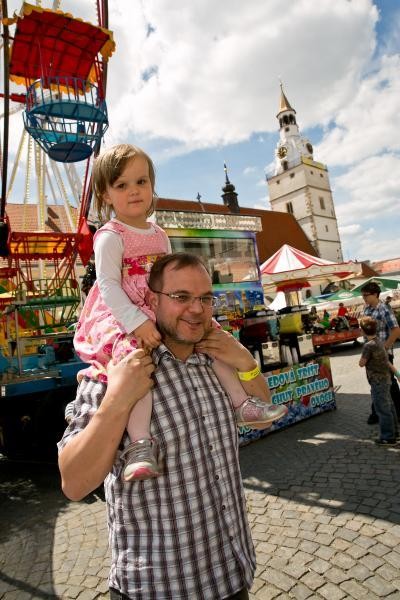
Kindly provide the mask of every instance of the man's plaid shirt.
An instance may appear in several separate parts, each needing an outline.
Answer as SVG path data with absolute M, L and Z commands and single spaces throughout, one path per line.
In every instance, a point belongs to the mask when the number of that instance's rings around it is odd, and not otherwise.
M 380 301 L 375 308 L 368 305 L 364 307 L 364 315 L 374 318 L 377 322 L 377 336 L 384 344 L 390 335 L 391 330 L 399 325 L 392 309 Z M 388 352 L 393 355 L 393 348 L 390 348 Z
M 152 353 L 156 367 L 151 432 L 159 444 L 163 473 L 159 478 L 125 484 L 120 477 L 122 465 L 118 454 L 112 471 L 105 480 L 109 533 L 112 561 L 109 585 L 135 600 L 215 600 L 229 597 L 243 588 L 251 586 L 255 567 L 255 555 L 247 518 L 238 457 L 238 440 L 236 424 L 230 402 L 212 370 L 210 358 L 203 354 L 193 354 L 185 363 L 177 359 L 162 345 Z M 81 383 L 75 405 L 75 416 L 59 444 L 60 449 L 75 435 L 84 428 L 99 405 L 105 393 L 105 384 L 85 379 Z M 130 442 L 125 434 L 120 447 L 121 451 Z

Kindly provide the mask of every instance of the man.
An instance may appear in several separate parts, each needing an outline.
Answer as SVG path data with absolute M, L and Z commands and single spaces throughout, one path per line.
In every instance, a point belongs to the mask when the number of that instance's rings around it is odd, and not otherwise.
M 247 393 L 269 402 L 269 391 L 252 355 L 230 335 L 221 330 L 211 329 L 212 307 L 211 279 L 204 265 L 197 256 L 180 253 L 164 256 L 154 264 L 149 279 L 149 301 L 164 341 L 152 354 L 154 366 L 142 350 L 135 351 L 117 365 L 110 365 L 108 386 L 86 379 L 81 383 L 75 403 L 74 417 L 60 444 L 59 463 L 64 493 L 72 500 L 79 500 L 105 480 L 110 543 L 112 555 L 109 581 L 111 599 L 181 600 L 210 599 L 247 599 L 254 573 L 255 555 L 247 519 L 238 458 L 238 438 L 234 414 L 229 400 L 211 368 L 212 357 L 216 356 L 236 369 Z M 152 385 L 152 372 L 154 381 L 153 396 L 152 435 L 159 441 L 163 472 L 159 478 L 125 484 L 121 478 L 121 452 L 129 443 L 125 428 L 132 407 Z
M 380 293 L 380 288 L 378 284 L 374 282 L 367 282 L 361 289 L 362 296 L 366 304 L 363 315 L 373 317 L 377 322 L 377 336 L 383 343 L 388 352 L 389 360 L 393 365 L 393 344 L 400 336 L 400 328 L 391 307 L 380 301 L 379 297 Z M 392 373 L 391 386 L 391 397 L 395 406 L 398 419 L 400 419 L 400 391 L 396 379 Z M 378 418 L 372 402 L 371 412 L 366 423 L 371 424 L 378 423 Z

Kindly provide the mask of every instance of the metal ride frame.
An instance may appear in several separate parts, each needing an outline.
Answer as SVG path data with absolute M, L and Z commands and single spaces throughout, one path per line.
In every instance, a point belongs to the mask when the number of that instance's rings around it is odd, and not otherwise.
M 50 310 L 61 325 L 70 323 L 80 302 L 80 293 L 75 272 L 75 264 L 79 255 L 84 265 L 91 256 L 92 235 L 86 223 L 91 201 L 90 158 L 87 159 L 81 196 L 78 218 L 74 217 L 72 208 L 69 204 L 61 176 L 56 162 L 50 160 L 55 182 L 63 198 L 67 214 L 73 233 L 45 231 L 46 198 L 44 192 L 45 180 L 52 186 L 49 172 L 45 164 L 43 151 L 35 141 L 24 131 L 17 153 L 15 164 L 8 183 L 9 141 L 9 116 L 18 109 L 10 109 L 10 101 L 25 103 L 27 94 L 10 93 L 10 39 L 7 0 L 1 0 L 3 27 L 4 101 L 3 129 L 1 201 L 0 208 L 0 254 L 3 258 L 0 270 L 0 278 L 8 279 L 12 283 L 10 293 L 0 295 L 0 310 L 14 304 L 30 306 L 36 310 Z M 34 145 L 35 164 L 38 192 L 38 217 L 40 231 L 12 231 L 6 212 L 7 199 L 16 177 L 16 165 L 21 155 L 26 136 L 28 139 L 28 158 L 25 185 L 25 202 L 29 202 L 29 180 L 28 175 L 32 168 L 29 149 Z M 108 29 L 108 0 L 96 0 L 96 7 L 98 27 Z M 66 166 L 67 177 L 76 195 L 79 195 L 77 174 L 72 163 Z M 38 265 L 46 262 L 52 264 L 52 275 L 50 279 L 34 277 Z M 101 85 L 105 96 L 107 73 L 107 60 L 102 59 L 96 62 L 96 70 L 101 73 Z M 54 0 L 52 10 L 58 10 L 62 0 Z M 41 7 L 41 0 L 36 0 L 37 6 Z M 99 150 L 99 144 L 94 151 L 95 156 Z

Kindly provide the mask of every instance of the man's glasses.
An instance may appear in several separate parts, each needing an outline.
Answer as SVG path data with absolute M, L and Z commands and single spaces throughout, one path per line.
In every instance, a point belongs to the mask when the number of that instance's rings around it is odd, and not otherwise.
M 210 295 L 194 296 L 190 294 L 184 293 L 167 293 L 159 291 L 151 290 L 155 293 L 167 296 L 172 300 L 178 304 L 185 305 L 192 305 L 197 299 L 203 307 L 209 308 L 214 306 L 216 301 L 215 297 Z

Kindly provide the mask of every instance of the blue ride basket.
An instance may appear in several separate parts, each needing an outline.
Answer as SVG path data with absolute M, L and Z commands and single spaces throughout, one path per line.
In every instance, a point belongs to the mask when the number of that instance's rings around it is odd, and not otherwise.
M 101 140 L 108 127 L 108 119 L 106 103 L 104 99 L 100 98 L 98 87 L 94 84 L 77 77 L 56 76 L 43 78 L 34 82 L 27 90 L 26 108 L 24 112 L 24 125 L 29 134 L 34 138 L 51 159 L 65 163 L 76 162 L 87 159 Z

